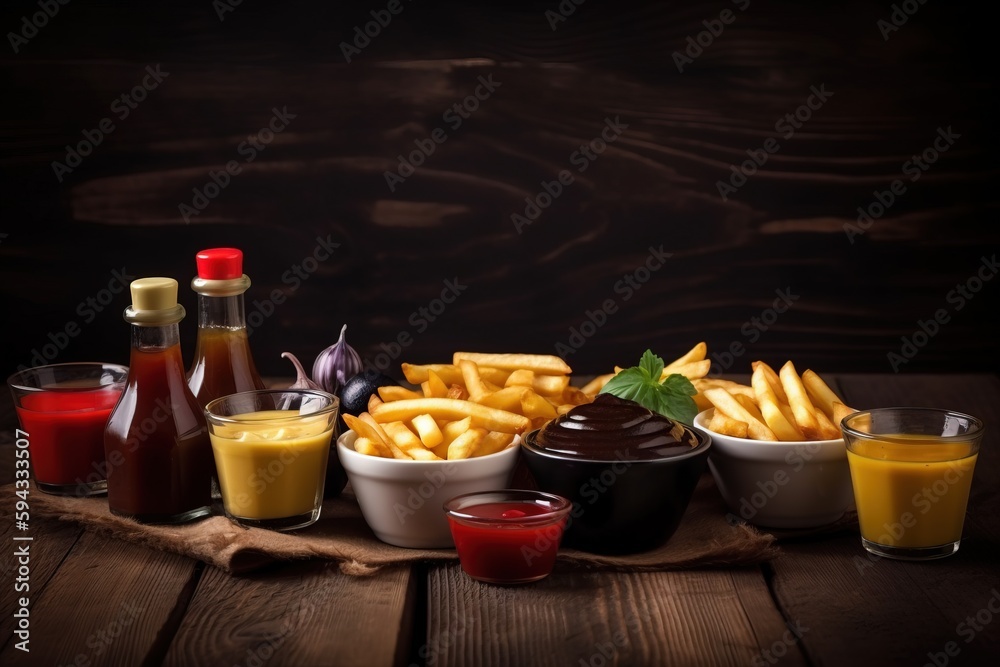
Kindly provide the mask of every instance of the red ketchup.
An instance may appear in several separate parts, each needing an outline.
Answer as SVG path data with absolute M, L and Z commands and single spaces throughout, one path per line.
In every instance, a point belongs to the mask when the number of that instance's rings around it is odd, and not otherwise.
M 550 494 L 531 491 L 511 490 L 468 494 L 453 499 L 445 504 L 453 538 L 463 570 L 470 576 L 480 581 L 497 584 L 529 583 L 544 578 L 552 571 L 571 505 L 566 499 Z
M 49 485 L 70 485 L 107 479 L 104 468 L 105 456 L 103 434 L 109 416 L 121 393 L 121 387 L 78 391 L 43 391 L 23 396 L 17 409 L 22 429 L 30 433 L 31 461 L 37 482 Z

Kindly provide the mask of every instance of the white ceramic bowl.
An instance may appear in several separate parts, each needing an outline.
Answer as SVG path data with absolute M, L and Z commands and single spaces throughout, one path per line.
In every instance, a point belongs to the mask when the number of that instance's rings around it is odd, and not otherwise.
M 358 453 L 353 446 L 357 434 L 349 429 L 338 438 L 337 454 L 345 470 L 366 522 L 380 540 L 393 545 L 410 548 L 452 548 L 453 542 L 443 505 L 451 498 L 468 493 L 506 489 L 519 455 L 519 437 L 506 449 L 491 455 L 461 460 L 441 461 L 411 461 L 383 458 Z
M 841 518 L 854 499 L 844 440 L 789 442 L 760 441 L 717 434 L 706 427 L 715 409 L 709 409 L 695 416 L 694 426 L 710 434 L 713 444 L 708 463 L 717 485 L 731 512 L 738 517 L 756 525 L 773 528 L 812 528 L 832 523 Z

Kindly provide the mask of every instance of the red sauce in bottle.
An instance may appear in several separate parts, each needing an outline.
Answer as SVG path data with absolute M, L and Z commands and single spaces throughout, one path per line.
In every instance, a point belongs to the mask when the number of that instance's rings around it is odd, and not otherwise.
M 126 310 L 126 319 L 133 324 L 133 343 L 126 386 L 108 421 L 104 439 L 108 470 L 108 499 L 111 512 L 148 523 L 180 523 L 211 514 L 211 492 L 212 450 L 203 413 L 187 383 L 183 366 L 177 323 L 184 317 L 184 309 L 176 303 L 177 281 L 164 278 L 139 279 L 132 283 L 133 308 Z

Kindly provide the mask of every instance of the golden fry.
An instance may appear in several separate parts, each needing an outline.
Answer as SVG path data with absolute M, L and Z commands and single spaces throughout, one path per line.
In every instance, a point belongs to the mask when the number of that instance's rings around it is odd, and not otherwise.
M 457 361 L 462 373 L 465 386 L 470 396 L 471 401 L 479 402 L 488 394 L 493 393 L 486 386 L 479 373 L 478 365 L 474 362 L 465 359 Z
M 766 378 L 780 403 L 789 404 L 788 399 L 778 374 L 770 365 L 762 361 L 756 361 L 751 364 L 752 369 L 756 370 L 758 366 L 762 367 Z
M 410 383 L 414 385 L 419 385 L 429 379 L 429 372 L 433 371 L 447 384 L 462 383 L 462 376 L 460 371 L 457 366 L 450 364 L 434 364 L 418 365 L 402 363 L 401 368 L 405 378 Z
M 690 380 L 702 378 L 708 374 L 711 364 L 711 360 L 705 359 L 706 360 L 697 361 L 682 365 L 677 366 L 671 369 L 665 368 L 661 374 L 661 380 L 672 374 L 682 374 Z
M 689 351 L 677 359 L 665 365 L 665 370 L 669 371 L 668 374 L 675 372 L 673 368 L 684 366 L 693 362 L 698 362 L 706 359 L 707 351 L 707 344 L 704 342 L 699 342 Z
M 401 421 L 387 422 L 381 426 L 392 441 L 404 451 L 408 453 L 415 448 L 419 449 L 425 447 L 420 439 Z
M 755 397 L 754 391 L 751 386 L 719 378 L 709 378 L 697 378 L 692 380 L 692 384 L 700 391 L 706 388 L 721 388 L 725 389 L 732 394 L 741 394 L 751 398 Z
M 453 357 L 453 364 L 458 365 L 461 360 L 470 360 L 481 366 L 514 371 L 521 369 L 533 370 L 537 373 L 553 375 L 570 374 L 573 370 L 560 358 L 553 355 L 519 354 L 501 354 L 462 352 L 454 352 Z
M 519 369 L 510 373 L 505 382 L 505 387 L 518 386 L 522 386 L 531 387 L 535 379 L 535 375 L 534 371 L 525 369 Z
M 733 394 L 734 398 L 752 415 L 757 419 L 761 421 L 765 421 L 761 411 L 755 401 L 742 394 Z
M 556 409 L 547 400 L 530 389 L 526 389 L 523 393 L 520 400 L 521 414 L 531 419 L 541 418 L 552 419 L 556 418 L 557 414 Z
M 770 384 L 767 380 L 764 368 L 757 367 L 752 374 L 751 383 L 757 397 L 757 403 L 765 422 L 780 441 L 799 441 L 804 440 L 804 436 L 792 417 L 784 413 L 779 406 L 778 400 Z
M 388 447 L 394 458 L 401 459 L 410 459 L 412 458 L 401 449 L 388 435 L 379 423 L 373 419 L 371 413 L 365 412 L 360 415 L 359 421 L 370 427 L 372 433 Z
M 437 397 L 442 398 L 448 396 L 449 388 L 435 371 L 431 370 L 428 373 L 428 379 L 425 383 L 421 383 L 421 387 L 424 388 L 424 396 L 429 397 Z
M 489 431 L 484 437 L 473 456 L 484 456 L 498 452 L 508 447 L 513 441 L 516 436 L 512 434 L 493 431 Z
M 716 409 L 708 425 L 709 430 L 724 435 L 740 438 L 747 438 L 749 426 L 748 423 L 731 418 Z
M 440 429 L 434 419 L 430 414 L 420 414 L 412 417 L 411 422 L 419 437 L 424 446 L 430 449 L 438 445 L 443 441 L 444 437 Z
M 521 398 L 525 392 L 530 391 L 527 387 L 517 386 L 505 388 L 483 397 L 481 404 L 488 407 L 495 408 L 509 412 L 520 413 L 521 407 Z
M 544 375 L 536 374 L 530 387 L 537 393 L 544 396 L 561 396 L 569 386 L 570 378 L 568 375 Z
M 827 417 L 833 417 L 833 403 L 838 402 L 843 403 L 842 399 L 828 386 L 818 374 L 808 368 L 802 375 L 801 379 L 807 393 L 814 405 L 818 407 L 825 413 Z
M 803 384 L 792 362 L 788 360 L 779 371 L 779 377 L 792 411 L 795 422 L 808 440 L 826 439 L 824 435 L 824 431 L 817 418 L 817 410 L 808 397 Z
M 419 398 L 383 403 L 371 414 L 378 422 L 398 421 L 407 421 L 420 414 L 428 413 L 435 417 L 455 420 L 471 417 L 473 425 L 492 430 L 513 433 L 523 433 L 530 425 L 530 419 L 522 415 L 492 408 L 469 401 L 462 401 L 444 398 Z
M 391 401 L 423 397 L 422 393 L 410 390 L 401 386 L 384 386 L 377 389 L 378 394 L 382 401 Z
M 832 420 L 835 426 L 839 429 L 842 420 L 849 415 L 858 411 L 845 405 L 841 402 L 837 401 L 832 405 L 833 415 Z
M 421 447 L 412 449 L 407 452 L 414 460 L 431 461 L 439 461 L 444 459 L 432 451 Z
M 486 434 L 485 430 L 478 428 L 473 428 L 462 434 L 452 441 L 448 448 L 448 454 L 447 458 L 450 460 L 459 459 L 465 459 L 474 456 L 474 453 Z
M 386 458 L 392 458 L 392 454 L 387 447 L 366 437 L 357 437 L 355 441 L 355 451 L 367 455 Z
M 465 387 L 459 384 L 452 384 L 449 388 L 446 396 L 444 397 L 460 400 L 468 400 L 469 395 Z
M 705 394 L 715 407 L 717 412 L 719 411 L 736 420 L 746 422 L 748 426 L 748 433 L 751 438 L 758 440 L 776 441 L 777 437 L 769 427 L 751 414 L 730 394 L 726 390 L 719 388 L 705 389 Z

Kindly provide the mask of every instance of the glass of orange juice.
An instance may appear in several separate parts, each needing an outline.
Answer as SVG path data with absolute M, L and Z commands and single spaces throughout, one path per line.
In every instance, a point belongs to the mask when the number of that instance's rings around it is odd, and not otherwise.
M 984 431 L 983 423 L 973 416 L 943 409 L 919 408 L 885 408 L 854 413 L 842 419 L 841 426 L 844 435 L 864 549 L 878 556 L 907 560 L 921 560 L 947 557 L 959 549 L 974 469 Z
M 312 525 L 320 516 L 331 441 L 339 411 L 339 398 L 318 390 L 286 389 L 248 391 L 222 397 L 208 403 L 205 409 L 226 516 L 243 526 L 281 530 L 292 530 Z

